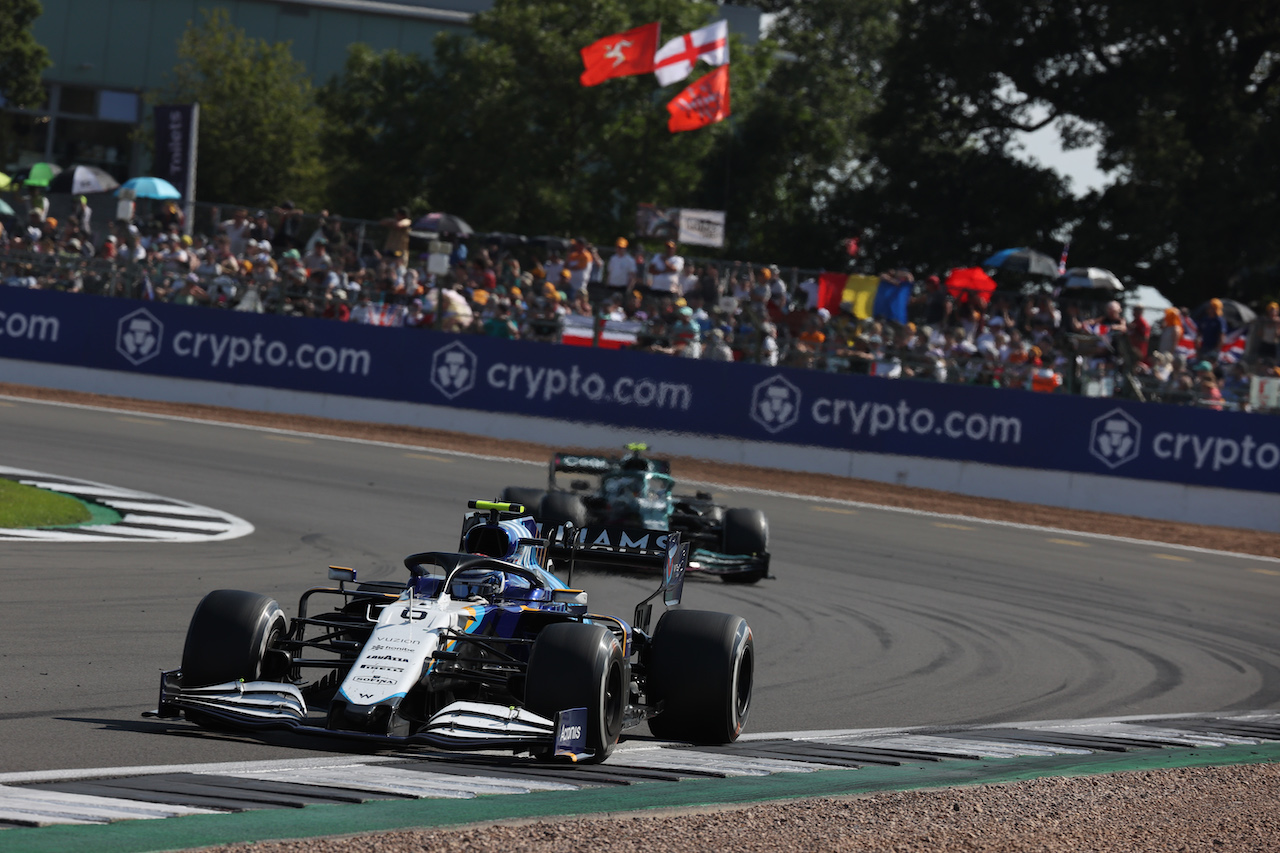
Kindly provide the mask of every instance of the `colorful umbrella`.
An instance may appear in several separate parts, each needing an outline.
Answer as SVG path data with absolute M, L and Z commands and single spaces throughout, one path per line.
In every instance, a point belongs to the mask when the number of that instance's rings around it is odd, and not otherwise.
M 1059 282 L 1063 289 L 1096 289 L 1116 291 L 1124 291 L 1124 286 L 1114 274 L 1107 270 L 1099 268 L 1069 268 Z
M 116 191 L 115 195 L 119 195 L 121 190 L 127 189 L 132 190 L 137 198 L 164 199 L 180 199 L 181 195 L 173 185 L 164 179 L 155 177 L 139 177 L 129 179 Z
M 1017 272 L 1035 275 L 1043 275 L 1052 277 L 1057 275 L 1057 264 L 1049 257 L 1028 247 L 1005 249 L 995 253 L 982 262 L 983 268 L 995 268 L 1005 272 Z
M 0 200 L 0 215 L 11 216 L 15 216 L 16 214 L 13 208 L 3 200 Z
M 107 192 L 120 186 L 119 182 L 111 175 L 100 168 L 89 166 L 75 166 L 61 172 L 48 184 L 49 192 L 66 193 L 76 195 Z
M 979 267 L 953 269 L 948 273 L 945 283 L 949 293 L 954 297 L 959 297 L 965 293 L 991 294 L 996 288 L 996 282 Z

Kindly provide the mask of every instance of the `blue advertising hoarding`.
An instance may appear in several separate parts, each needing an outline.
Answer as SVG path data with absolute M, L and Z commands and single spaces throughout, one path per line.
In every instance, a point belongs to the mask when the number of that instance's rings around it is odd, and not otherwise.
M 655 354 L 593 349 L 195 308 L 7 287 L 0 292 L 0 357 L 146 374 L 516 414 L 648 430 L 665 430 L 777 443 L 1107 475 L 1274 493 L 1280 491 L 1280 418 L 1151 404 L 683 359 Z

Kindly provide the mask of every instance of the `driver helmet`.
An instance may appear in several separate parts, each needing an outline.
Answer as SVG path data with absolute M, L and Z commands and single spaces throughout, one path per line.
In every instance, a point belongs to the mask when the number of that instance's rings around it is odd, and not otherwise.
M 453 578 L 450 587 L 450 596 L 455 599 L 461 599 L 478 597 L 489 598 L 499 595 L 505 590 L 505 574 L 500 571 L 489 569 L 476 569 L 461 572 Z

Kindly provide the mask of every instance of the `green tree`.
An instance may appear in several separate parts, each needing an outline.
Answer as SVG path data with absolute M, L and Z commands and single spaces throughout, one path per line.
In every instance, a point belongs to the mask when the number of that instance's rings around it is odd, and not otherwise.
M 203 11 L 203 21 L 190 24 L 179 41 L 179 61 L 161 98 L 167 103 L 200 103 L 197 184 L 197 197 L 204 200 L 269 206 L 289 197 L 304 205 L 318 202 L 322 196 L 319 138 L 321 114 L 303 64 L 292 57 L 289 43 L 270 44 L 250 37 L 231 24 L 225 8 Z
M 42 7 L 38 0 L 7 0 L 0 4 L 0 105 L 19 108 L 34 108 L 44 102 L 45 94 L 41 82 L 41 72 L 51 63 L 47 50 L 35 40 L 32 34 L 32 25 L 42 12 Z M 0 163 L 9 161 L 9 121 L 0 121 Z
M 701 196 L 705 207 L 726 208 L 729 214 L 730 255 L 804 266 L 829 265 L 840 261 L 840 240 L 851 235 L 827 215 L 830 204 L 843 186 L 865 179 L 866 141 L 861 125 L 878 105 L 882 81 L 882 57 L 893 41 L 898 0 L 796 0 L 763 4 L 766 11 L 775 13 L 768 38 L 753 55 L 735 54 L 734 65 L 755 70 L 735 88 L 735 116 L 730 122 L 732 133 L 719 138 L 715 153 L 706 160 Z
M 965 35 L 974 26 L 956 0 L 943 17 L 929 4 L 904 3 L 897 11 L 895 38 L 878 63 L 884 81 L 877 102 L 860 126 L 866 140 L 864 168 L 837 189 L 825 214 L 838 230 L 862 237 L 861 267 L 870 272 L 901 265 L 925 272 L 976 263 L 996 249 L 1027 244 L 1053 252 L 1055 238 L 1075 214 L 1075 205 L 1064 182 L 1052 170 L 1022 161 L 1016 146 L 1016 131 L 1030 128 L 1035 118 L 1029 105 L 1001 102 L 1004 83 L 999 62 L 985 63 L 982 50 L 1000 51 L 1003 40 L 995 31 L 999 26 L 977 11 L 974 17 L 988 24 L 977 37 Z
M 327 86 L 321 100 L 327 111 L 325 146 L 334 162 L 341 209 L 371 215 L 383 178 L 402 189 L 382 196 L 382 207 L 419 199 L 429 189 L 432 207 L 461 215 L 478 228 L 534 234 L 584 232 L 600 238 L 631 232 L 636 202 L 676 205 L 694 201 L 701 182 L 703 160 L 726 129 L 723 123 L 697 132 L 669 134 L 664 105 L 680 88 L 658 89 L 651 75 L 614 79 L 595 87 L 581 87 L 579 49 L 603 36 L 658 19 L 668 35 L 687 31 L 711 19 L 714 6 L 682 0 L 572 0 L 537 4 L 500 0 L 474 18 L 474 36 L 441 35 L 436 44 L 434 60 L 355 49 L 342 76 Z
M 1280 2 L 1205 4 L 1182 0 L 1153 4 L 1100 2 L 1084 5 L 1038 0 L 941 0 L 903 7 L 910 24 L 897 49 L 904 58 L 889 74 L 911 94 L 888 104 L 889 115 L 914 121 L 918 111 L 933 111 L 941 124 L 965 128 L 990 151 L 1004 147 L 1012 132 L 1055 121 L 1073 145 L 1099 144 L 1102 164 L 1117 176 L 1114 185 L 1085 199 L 1073 219 L 1073 259 L 1112 269 L 1131 282 L 1156 284 L 1180 302 L 1224 292 L 1234 274 L 1275 264 L 1280 258 L 1273 225 L 1280 213 L 1280 158 L 1273 156 L 1280 141 Z
M 364 44 L 352 45 L 341 76 L 321 89 L 317 96 L 326 116 L 321 137 L 327 172 L 329 202 L 333 209 L 345 215 L 376 220 L 387 215 L 398 205 L 421 212 L 427 208 L 427 180 L 431 169 L 426 157 L 426 138 L 432 131 L 436 95 L 436 77 L 429 63 L 421 57 L 396 51 L 376 52 Z

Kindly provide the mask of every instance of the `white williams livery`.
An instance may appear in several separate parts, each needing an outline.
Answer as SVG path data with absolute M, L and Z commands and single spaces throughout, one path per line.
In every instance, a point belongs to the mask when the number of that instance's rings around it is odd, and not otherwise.
M 662 548 L 650 531 L 579 529 L 567 524 L 546 533 L 514 502 L 471 501 L 457 552 L 423 552 L 404 558 L 409 580 L 355 584 L 355 570 L 330 566 L 330 575 L 340 586 L 306 590 L 291 621 L 272 598 L 239 590 L 213 590 L 199 604 L 190 623 L 179 669 L 162 674 L 158 716 L 185 718 L 214 728 L 277 728 L 393 743 L 421 744 L 450 749 L 507 749 L 540 757 L 602 762 L 626 729 L 647 722 L 655 736 L 719 745 L 736 740 L 748 716 L 755 650 L 750 629 L 740 616 L 700 611 L 666 610 L 651 633 L 652 600 L 660 595 L 668 608 L 679 604 L 691 548 L 672 532 Z M 637 606 L 633 620 L 589 614 L 586 591 L 571 588 L 551 571 L 553 559 L 570 577 L 576 560 L 663 569 L 662 586 Z M 324 600 L 335 602 L 332 610 L 315 607 Z

